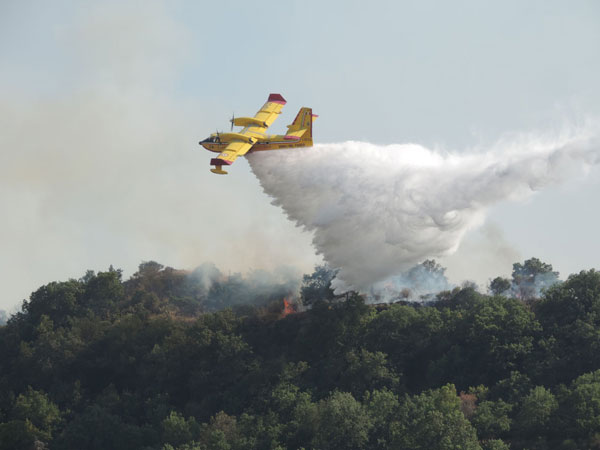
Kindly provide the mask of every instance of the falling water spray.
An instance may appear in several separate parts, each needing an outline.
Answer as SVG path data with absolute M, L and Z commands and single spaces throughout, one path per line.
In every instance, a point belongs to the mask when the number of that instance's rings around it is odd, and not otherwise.
M 584 126 L 555 135 L 529 134 L 503 139 L 488 149 L 461 153 L 432 150 L 417 144 L 376 145 L 364 142 L 348 142 L 316 145 L 312 148 L 256 153 L 247 156 L 251 167 L 265 191 L 293 222 L 313 233 L 313 245 L 331 267 L 339 270 L 332 284 L 338 294 L 353 288 L 365 293 L 378 283 L 406 271 L 427 259 L 444 256 L 454 252 L 467 232 L 483 223 L 488 209 L 500 201 L 522 199 L 545 186 L 584 173 L 586 169 L 600 161 L 599 130 L 598 122 L 591 121 Z

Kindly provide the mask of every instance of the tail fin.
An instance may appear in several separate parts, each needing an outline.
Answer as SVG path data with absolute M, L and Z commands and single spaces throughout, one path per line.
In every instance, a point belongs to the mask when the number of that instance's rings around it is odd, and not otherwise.
M 287 136 L 292 136 L 299 137 L 301 143 L 308 147 L 313 145 L 312 136 L 312 123 L 317 116 L 312 113 L 312 108 L 302 107 L 298 113 L 292 124 L 288 126 Z

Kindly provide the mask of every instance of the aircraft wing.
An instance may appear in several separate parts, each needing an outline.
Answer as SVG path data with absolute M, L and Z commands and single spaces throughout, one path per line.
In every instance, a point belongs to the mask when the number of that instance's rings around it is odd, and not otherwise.
M 266 130 L 277 118 L 286 102 L 284 98 L 279 94 L 273 94 L 272 92 L 269 96 L 267 101 L 257 113 L 254 117 L 240 117 L 232 119 L 232 125 L 245 127 L 243 129 L 239 134 L 246 134 L 250 135 L 255 132 L 258 135 L 263 135 Z
M 270 94 L 267 101 L 254 117 L 258 121 L 262 122 L 264 126 L 260 128 L 264 128 L 263 132 L 275 121 L 281 112 L 282 108 L 286 104 L 286 100 L 279 94 Z
M 216 166 L 215 169 L 210 169 L 214 173 L 222 174 L 227 173 L 221 169 L 221 166 L 226 165 L 224 166 L 230 165 L 239 157 L 244 155 L 250 150 L 253 145 L 253 143 L 246 142 L 242 141 L 235 141 L 229 143 L 221 153 L 215 158 L 211 159 L 210 164 Z

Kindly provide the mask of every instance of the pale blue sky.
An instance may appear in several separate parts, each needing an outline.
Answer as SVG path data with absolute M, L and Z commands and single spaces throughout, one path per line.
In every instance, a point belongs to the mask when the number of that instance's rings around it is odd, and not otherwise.
M 310 106 L 321 116 L 315 126 L 315 141 L 362 140 L 380 144 L 414 142 L 447 150 L 483 149 L 510 132 L 552 131 L 600 114 L 600 3 L 593 1 L 429 1 L 304 1 L 210 2 L 81 2 L 5 1 L 0 4 L 0 208 L 5 219 L 0 227 L 0 267 L 3 277 L 0 308 L 10 308 L 44 282 L 81 276 L 88 269 L 102 270 L 112 263 L 130 275 L 141 260 L 152 259 L 186 269 L 213 260 L 226 271 L 290 264 L 306 272 L 316 260 L 307 234 L 293 227 L 263 193 L 243 160 L 228 177 L 214 178 L 207 171 L 209 156 L 196 142 L 217 128 L 226 130 L 231 113 L 252 115 L 270 92 L 281 92 L 289 102 L 273 129 L 278 131 L 291 121 L 300 106 Z M 480 231 L 472 234 L 447 266 L 456 283 L 466 276 L 483 283 L 491 275 L 510 274 L 510 258 L 537 256 L 553 264 L 563 274 L 598 265 L 600 173 L 596 168 L 587 177 L 544 190 L 525 203 L 503 204 L 492 210 L 487 222 L 495 231 L 495 244 Z M 508 257 L 489 258 L 500 243 Z

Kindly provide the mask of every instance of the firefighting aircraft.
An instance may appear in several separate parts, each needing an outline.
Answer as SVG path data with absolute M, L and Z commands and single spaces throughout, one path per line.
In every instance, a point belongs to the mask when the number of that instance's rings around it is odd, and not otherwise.
M 266 135 L 266 130 L 277 118 L 286 102 L 282 95 L 271 93 L 267 101 L 254 117 L 231 117 L 231 133 L 214 133 L 206 139 L 198 143 L 208 150 L 220 154 L 215 158 L 211 158 L 210 165 L 216 166 L 210 171 L 217 174 L 228 174 L 222 167 L 230 165 L 239 157 L 249 152 L 283 149 L 301 147 L 309 147 L 313 146 L 312 133 L 312 122 L 317 116 L 312 114 L 312 108 L 301 108 L 292 124 L 287 126 L 288 132 L 284 135 Z M 240 126 L 244 128 L 238 132 L 233 132 L 233 126 Z

